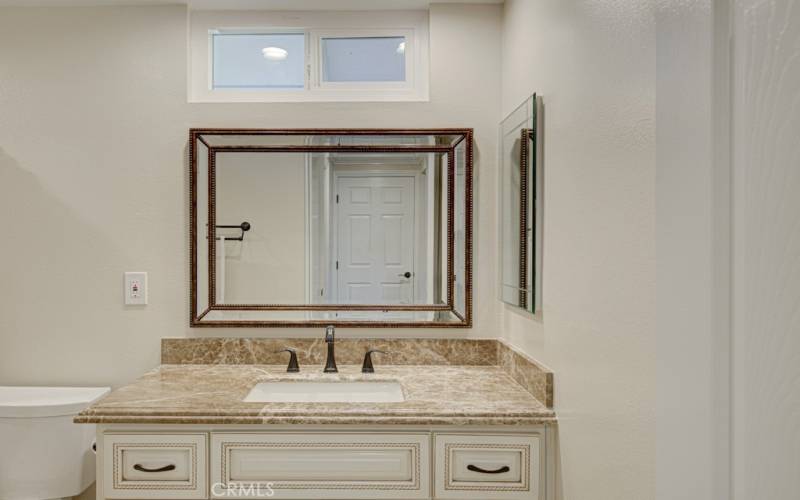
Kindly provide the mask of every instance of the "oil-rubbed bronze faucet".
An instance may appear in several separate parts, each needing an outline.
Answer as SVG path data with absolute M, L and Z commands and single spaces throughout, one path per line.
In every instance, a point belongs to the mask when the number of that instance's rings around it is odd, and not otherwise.
M 373 373 L 375 372 L 371 356 L 373 353 L 388 354 L 388 352 L 377 349 L 369 349 L 365 354 L 364 360 L 362 366 L 362 373 Z
M 275 351 L 278 353 L 286 352 L 290 353 L 290 359 L 286 371 L 291 373 L 295 373 L 300 371 L 297 355 L 295 348 L 288 347 L 281 350 Z
M 335 337 L 335 328 L 332 324 L 326 327 L 325 340 L 327 344 L 327 356 L 326 365 L 324 371 L 326 373 L 339 373 L 336 365 L 334 349 Z

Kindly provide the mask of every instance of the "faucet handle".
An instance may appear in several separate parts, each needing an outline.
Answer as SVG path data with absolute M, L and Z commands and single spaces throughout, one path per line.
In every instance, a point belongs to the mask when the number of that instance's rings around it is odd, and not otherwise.
M 290 354 L 290 358 L 289 363 L 287 367 L 287 372 L 299 372 L 300 370 L 296 352 L 295 348 L 288 347 L 274 352 L 276 353 L 289 352 Z
M 374 369 L 371 356 L 373 353 L 386 354 L 390 354 L 387 352 L 382 350 L 376 349 L 369 349 L 365 354 L 364 360 L 362 366 L 362 373 L 374 373 Z

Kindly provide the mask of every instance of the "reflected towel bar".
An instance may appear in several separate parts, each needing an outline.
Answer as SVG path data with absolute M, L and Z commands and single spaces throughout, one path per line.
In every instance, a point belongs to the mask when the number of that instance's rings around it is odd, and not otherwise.
M 227 241 L 243 241 L 245 232 L 249 231 L 251 228 L 251 224 L 245 221 L 238 225 L 216 225 L 215 228 L 218 229 L 239 229 L 242 231 L 240 237 L 223 237 Z M 219 237 L 214 239 L 220 239 Z

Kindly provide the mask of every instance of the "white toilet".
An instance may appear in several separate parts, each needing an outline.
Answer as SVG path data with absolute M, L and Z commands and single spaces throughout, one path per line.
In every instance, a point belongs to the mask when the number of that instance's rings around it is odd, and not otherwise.
M 41 500 L 76 496 L 85 490 L 95 479 L 95 458 L 92 448 L 95 431 L 95 425 L 75 424 L 71 421 L 75 415 L 109 392 L 109 388 L 49 387 L 0 387 L 0 500 Z

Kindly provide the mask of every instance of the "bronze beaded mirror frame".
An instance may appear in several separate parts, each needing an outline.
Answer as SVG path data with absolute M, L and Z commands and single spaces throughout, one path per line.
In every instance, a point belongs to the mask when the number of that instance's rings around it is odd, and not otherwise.
M 468 128 L 424 129 L 240 129 L 192 128 L 189 143 L 190 183 L 190 247 L 191 295 L 190 326 L 195 327 L 311 327 L 326 326 L 388 328 L 468 328 L 472 326 L 473 180 L 473 130 Z M 407 191 L 405 218 L 380 208 L 361 216 L 345 197 L 340 209 L 339 195 L 344 186 L 351 193 L 365 192 L 371 206 L 386 202 L 400 203 Z M 361 266 L 372 268 L 378 282 L 358 283 L 357 262 L 372 262 L 361 249 L 380 246 L 378 264 Z M 414 264 L 411 268 L 393 266 L 403 258 L 385 258 L 386 252 L 405 253 Z M 341 223 L 344 217 L 367 219 L 367 226 Z M 340 272 L 340 257 L 356 253 L 360 259 L 344 262 Z M 261 259 L 259 267 L 246 267 L 241 262 Z M 381 225 L 380 218 L 402 220 Z M 274 231 L 276 223 L 285 233 Z

